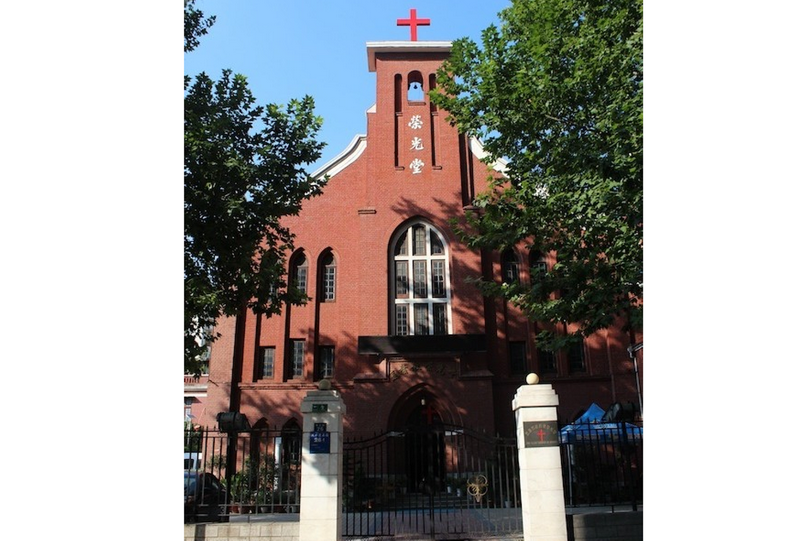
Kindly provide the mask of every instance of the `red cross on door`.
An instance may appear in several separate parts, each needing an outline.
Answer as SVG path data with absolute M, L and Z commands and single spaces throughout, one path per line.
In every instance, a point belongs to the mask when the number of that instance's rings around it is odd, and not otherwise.
M 427 425 L 432 425 L 434 421 L 434 416 L 438 416 L 438 411 L 429 403 L 422 413 L 426 418 Z

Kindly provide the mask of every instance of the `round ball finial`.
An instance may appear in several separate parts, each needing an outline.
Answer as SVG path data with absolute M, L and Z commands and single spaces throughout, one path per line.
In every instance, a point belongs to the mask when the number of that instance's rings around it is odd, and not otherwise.
M 331 388 L 331 381 L 328 379 L 322 379 L 318 384 L 318 389 L 321 390 L 330 390 Z
M 540 381 L 540 377 L 535 373 L 529 373 L 526 377 L 526 383 L 530 385 L 534 385 L 539 383 Z

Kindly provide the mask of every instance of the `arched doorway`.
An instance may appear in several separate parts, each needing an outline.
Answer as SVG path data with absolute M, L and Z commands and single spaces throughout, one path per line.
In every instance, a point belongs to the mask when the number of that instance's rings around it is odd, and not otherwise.
M 509 525 L 517 521 L 521 511 L 515 505 L 519 489 L 516 467 L 516 446 L 458 425 L 459 411 L 453 402 L 427 383 L 419 383 L 403 393 L 392 408 L 387 431 L 368 438 L 344 441 L 344 535 L 351 537 L 370 537 L 420 534 L 434 538 L 438 535 L 452 534 L 454 539 L 466 532 L 492 532 L 511 533 Z M 483 513 L 497 507 L 498 520 L 494 521 Z M 469 493 L 470 479 L 475 480 L 476 494 Z M 507 523 L 502 523 L 501 517 L 507 517 Z
M 397 469 L 406 476 L 408 491 L 419 492 L 426 494 L 432 494 L 444 487 L 446 475 L 446 448 L 444 438 L 444 417 L 448 417 L 434 395 L 425 389 L 420 389 L 408 395 L 392 417 L 392 429 L 395 433 L 403 435 L 401 448 L 397 454 Z

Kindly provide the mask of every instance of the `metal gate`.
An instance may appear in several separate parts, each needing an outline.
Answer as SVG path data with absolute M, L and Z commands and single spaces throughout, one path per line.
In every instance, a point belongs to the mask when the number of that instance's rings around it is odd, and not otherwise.
M 495 537 L 505 539 L 522 537 L 522 524 L 516 440 L 489 436 L 464 427 L 439 423 L 430 425 L 413 426 L 364 439 L 344 441 L 343 536 L 349 538 L 396 536 L 400 538 L 460 539 Z

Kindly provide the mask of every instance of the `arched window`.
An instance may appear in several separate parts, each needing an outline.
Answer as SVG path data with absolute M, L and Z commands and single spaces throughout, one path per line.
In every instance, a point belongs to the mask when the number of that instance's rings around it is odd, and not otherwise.
M 536 249 L 530 250 L 529 257 L 530 280 L 536 295 L 538 291 L 543 291 L 547 285 L 548 263 L 547 265 L 545 254 Z M 548 298 L 548 292 L 543 293 L 543 298 Z
M 442 335 L 451 333 L 450 289 L 448 261 L 448 252 L 443 237 L 439 231 L 426 222 L 413 222 L 395 232 L 392 244 L 390 258 L 392 302 L 391 327 L 394 335 Z
M 321 269 L 320 270 L 321 274 L 320 293 L 321 300 L 325 302 L 332 302 L 336 300 L 336 261 L 334 255 L 331 250 L 327 250 L 321 257 L 320 262 Z
M 518 259 L 513 249 L 507 249 L 502 254 L 501 262 L 502 264 L 502 283 L 519 283 L 519 270 Z
M 308 263 L 306 257 L 302 251 L 293 256 L 290 274 L 290 285 L 305 294 L 307 286 L 307 279 Z
M 583 340 L 579 340 L 569 345 L 567 352 L 568 356 L 569 370 L 570 373 L 582 373 L 587 371 L 585 360 L 585 348 Z
M 282 494 L 293 494 L 300 489 L 301 473 L 300 467 L 301 461 L 302 437 L 303 433 L 299 425 L 294 419 L 290 419 L 282 428 L 281 437 L 280 448 L 277 448 L 279 489 Z M 289 501 L 290 496 L 284 496 L 287 500 L 282 499 L 282 503 L 293 503 Z
M 548 272 L 548 267 L 545 256 L 542 252 L 536 250 L 532 250 L 529 255 L 529 262 L 531 270 L 531 275 L 534 282 L 543 280 Z

